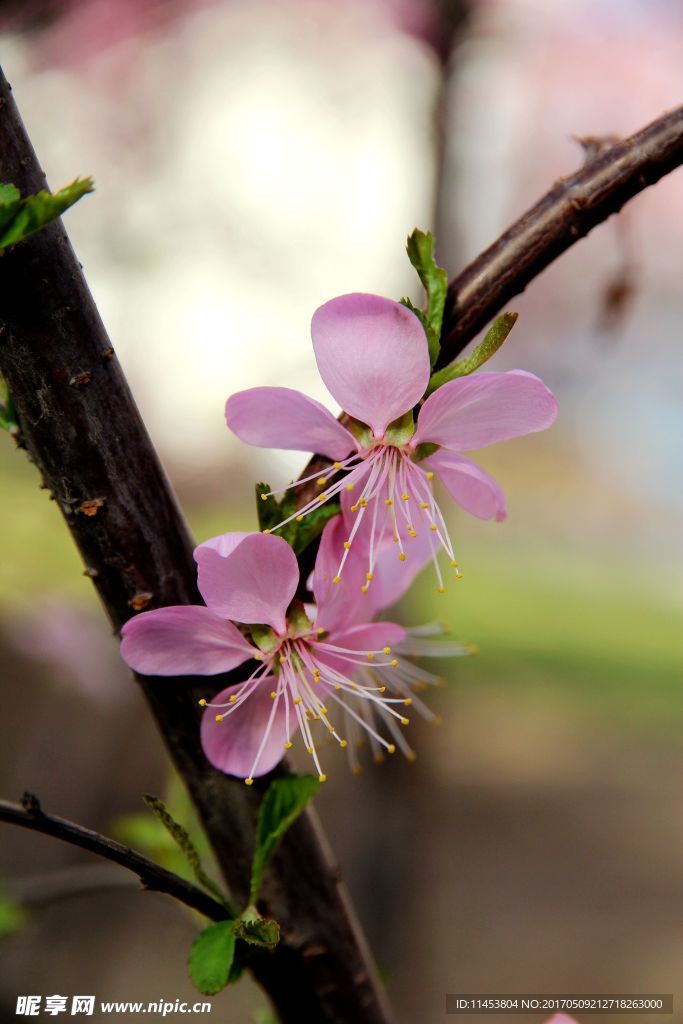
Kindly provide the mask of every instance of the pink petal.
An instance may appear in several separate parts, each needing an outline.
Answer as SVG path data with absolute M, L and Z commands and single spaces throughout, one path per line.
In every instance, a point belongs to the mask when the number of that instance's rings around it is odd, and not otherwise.
M 195 674 L 213 675 L 233 669 L 255 654 L 256 650 L 232 623 L 219 618 L 209 608 L 188 605 L 169 607 L 142 613 L 127 622 L 122 629 L 121 657 L 130 667 L 141 674 L 160 676 Z
M 226 419 L 228 427 L 244 442 L 261 447 L 302 451 L 320 454 L 336 460 L 342 459 L 357 447 L 354 438 L 322 404 L 295 390 L 278 387 L 259 387 L 232 395 L 226 403 Z
M 436 473 L 443 482 L 452 498 L 469 513 L 481 519 L 495 519 L 500 522 L 504 520 L 507 514 L 504 494 L 497 482 L 475 463 L 469 459 L 444 449 L 440 449 L 423 461 L 423 465 Z
M 339 647 L 343 647 L 358 651 L 381 651 L 385 646 L 394 647 L 404 641 L 406 637 L 406 630 L 401 626 L 391 622 L 376 622 L 378 623 L 360 624 L 337 631 L 332 630 L 326 642 Z
M 195 562 L 197 559 L 197 553 L 204 548 L 208 548 L 216 551 L 223 557 L 230 555 L 237 546 L 247 537 L 252 535 L 254 531 L 244 532 L 235 531 L 216 536 L 205 541 L 198 545 L 194 552 Z
M 267 624 L 280 634 L 286 632 L 286 611 L 296 591 L 299 580 L 299 570 L 296 558 L 290 546 L 281 538 L 270 534 L 252 533 L 244 537 L 225 557 L 209 544 L 200 545 L 195 552 L 198 568 L 198 587 L 207 605 L 216 613 L 237 622 Z
M 202 747 L 207 758 L 214 767 L 227 774 L 247 778 L 252 771 L 253 764 L 272 714 L 274 715 L 266 743 L 253 773 L 255 777 L 265 774 L 273 769 L 284 756 L 286 739 L 284 699 L 279 699 L 276 710 L 270 694 L 276 685 L 275 677 L 264 677 L 258 683 L 253 693 L 238 707 L 220 722 L 215 721 L 216 710 L 209 708 L 203 713 L 200 730 Z M 242 683 L 228 687 L 211 700 L 211 704 L 227 704 L 230 696 L 240 690 Z
M 417 430 L 410 444 L 434 443 L 456 451 L 469 451 L 511 438 L 546 429 L 554 422 L 559 408 L 554 396 L 538 377 L 525 371 L 514 370 L 500 373 L 488 372 L 478 373 L 448 382 L 428 397 L 419 413 Z
M 341 514 L 328 521 L 323 531 L 313 573 L 311 586 L 317 607 L 315 625 L 324 629 L 340 628 L 351 621 L 356 621 L 354 611 L 364 596 L 360 590 L 361 582 L 359 573 L 355 573 L 349 582 L 346 578 L 346 565 L 344 579 L 338 584 L 334 584 L 333 580 L 337 573 L 344 550 L 343 544 L 348 532 Z M 349 557 L 353 557 L 352 550 Z
M 432 550 L 428 530 L 421 528 L 415 538 L 402 536 L 404 552 L 407 558 L 402 562 L 398 557 L 398 545 L 390 538 L 381 545 L 375 564 L 374 578 L 369 587 L 367 595 L 362 596 L 369 598 L 369 606 L 372 610 L 370 617 L 395 604 L 404 596 L 417 576 L 432 558 Z
M 376 437 L 382 436 L 388 424 L 410 410 L 424 394 L 430 376 L 430 365 L 426 335 L 416 316 L 397 302 L 377 296 L 356 293 L 335 298 L 318 309 L 313 316 L 311 331 L 318 368 L 329 391 L 346 412 L 371 426 Z

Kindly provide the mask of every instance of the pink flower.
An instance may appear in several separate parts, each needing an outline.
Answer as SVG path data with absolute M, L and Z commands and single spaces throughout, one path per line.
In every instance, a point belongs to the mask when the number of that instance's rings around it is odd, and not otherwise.
M 478 518 L 503 520 L 506 515 L 504 495 L 496 482 L 462 453 L 549 427 L 557 415 L 557 401 L 539 378 L 525 371 L 483 372 L 451 380 L 425 399 L 414 425 L 411 412 L 424 396 L 431 375 L 426 335 L 417 317 L 398 302 L 372 295 L 350 294 L 332 300 L 318 309 L 312 319 L 312 339 L 319 371 L 329 391 L 353 422 L 349 431 L 322 405 L 297 391 L 278 387 L 259 387 L 230 396 L 225 413 L 229 428 L 243 441 L 257 446 L 313 452 L 334 461 L 317 479 L 322 492 L 296 512 L 303 517 L 321 503 L 339 494 L 347 533 L 345 549 L 334 575 L 338 582 L 354 541 L 365 550 L 367 562 L 367 588 L 374 578 L 377 555 L 387 537 L 395 542 L 399 561 L 405 561 L 416 548 L 415 540 L 423 534 L 422 551 L 427 550 L 434 562 L 441 591 L 444 585 L 435 554 L 443 547 L 457 576 L 459 571 L 443 515 L 433 495 L 431 481 L 437 474 L 456 503 Z
M 244 777 L 247 784 L 273 768 L 292 745 L 292 736 L 298 728 L 321 779 L 325 779 L 312 733 L 313 723 L 319 723 L 342 748 L 350 745 L 331 720 L 339 714 L 354 741 L 362 732 L 368 735 L 376 753 L 394 752 L 397 745 L 411 756 L 399 726 L 406 725 L 405 706 L 411 704 L 411 684 L 423 680 L 415 666 L 392 655 L 393 646 L 407 642 L 406 630 L 392 622 L 372 622 L 377 605 L 371 599 L 360 612 L 359 592 L 330 586 L 329 563 L 339 558 L 339 517 L 335 517 L 325 529 L 311 582 L 315 605 L 305 605 L 294 599 L 299 585 L 299 568 L 293 551 L 282 538 L 256 533 L 230 533 L 211 539 L 197 548 L 198 586 L 207 606 L 176 606 L 140 613 L 123 626 L 121 656 L 137 672 L 147 675 L 221 674 L 253 659 L 260 663 L 243 681 L 223 689 L 211 703 L 200 701 L 207 709 L 201 723 L 201 741 L 209 762 L 225 773 Z M 393 682 L 393 691 L 387 693 L 387 681 Z M 406 587 L 412 577 L 408 572 L 404 578 Z M 390 599 L 401 596 L 398 588 Z M 359 571 L 352 561 L 350 571 Z

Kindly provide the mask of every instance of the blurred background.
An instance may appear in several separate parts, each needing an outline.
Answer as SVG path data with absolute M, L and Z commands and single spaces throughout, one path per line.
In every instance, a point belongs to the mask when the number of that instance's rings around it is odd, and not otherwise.
M 452 276 L 584 155 L 576 137 L 629 134 L 683 99 L 683 8 L 677 0 L 255 0 L 27 0 L 0 4 L 4 68 L 53 189 L 91 173 L 98 190 L 67 214 L 65 222 L 129 380 L 197 538 L 254 526 L 253 482 L 284 483 L 306 460 L 241 447 L 224 427 L 223 405 L 230 392 L 260 384 L 294 385 L 330 405 L 314 365 L 308 325 L 317 305 L 352 289 L 420 299 L 403 246 L 414 225 L 435 231 L 440 259 Z M 521 319 L 491 369 L 524 368 L 541 375 L 560 400 L 561 414 L 552 431 L 484 451 L 480 460 L 506 490 L 510 516 L 504 524 L 483 523 L 454 512 L 450 526 L 465 579 L 442 597 L 427 572 L 398 613 L 408 625 L 446 617 L 456 637 L 479 645 L 478 657 L 440 666 L 448 686 L 429 695 L 442 727 L 410 724 L 419 759 L 412 766 L 394 759 L 353 779 L 340 752 L 327 753 L 329 781 L 317 803 L 402 1024 L 442 1021 L 446 992 L 680 992 L 683 957 L 682 804 L 683 670 L 681 560 L 683 174 L 678 171 L 641 196 L 552 266 L 513 305 Z M 183 820 L 188 809 L 58 514 L 26 458 L 0 436 L 0 652 L 4 693 L 0 730 L 0 794 L 11 800 L 32 789 L 49 810 L 129 840 L 163 858 L 172 856 L 141 813 L 141 792 L 165 793 Z M 103 999 L 191 999 L 184 958 L 198 925 L 182 909 L 60 843 L 1 826 L 0 848 L 0 1020 L 12 1020 L 18 993 L 93 993 Z M 259 1020 L 266 1000 L 249 981 L 215 998 L 214 1017 L 237 1024 Z

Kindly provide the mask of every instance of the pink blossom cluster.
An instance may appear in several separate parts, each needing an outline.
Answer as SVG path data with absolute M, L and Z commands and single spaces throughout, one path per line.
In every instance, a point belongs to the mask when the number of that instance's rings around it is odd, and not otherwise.
M 250 782 L 274 768 L 299 733 L 322 781 L 325 777 L 316 736 L 321 731 L 348 751 L 353 770 L 360 770 L 356 747 L 367 738 L 378 761 L 397 750 L 415 757 L 405 735 L 410 707 L 431 719 L 435 718 L 417 694 L 438 679 L 413 662 L 418 655 L 457 656 L 471 652 L 464 644 L 429 644 L 439 626 L 425 626 L 411 630 L 377 617 L 400 598 L 426 564 L 432 562 L 439 591 L 445 590 L 439 555 L 445 551 L 450 573 L 461 576 L 445 517 L 432 489 L 435 476 L 458 506 L 480 518 L 501 521 L 507 515 L 501 487 L 464 453 L 549 427 L 557 415 L 556 400 L 540 379 L 525 371 L 481 372 L 451 380 L 429 394 L 430 362 L 426 332 L 417 316 L 401 304 L 375 295 L 351 294 L 331 300 L 315 312 L 312 322 L 313 347 L 321 378 L 344 412 L 341 421 L 319 403 L 295 390 L 262 386 L 230 396 L 225 410 L 228 427 L 246 444 L 313 453 L 327 460 L 326 467 L 304 480 L 316 493 L 270 530 L 256 533 L 226 533 L 197 547 L 198 587 L 206 605 L 163 608 L 138 614 L 123 627 L 122 657 L 138 673 L 157 676 L 219 675 L 245 665 L 241 679 L 202 703 L 201 741 L 207 757 L 217 769 Z M 325 525 L 312 575 L 302 581 L 295 552 L 277 532 L 293 519 L 298 523 L 335 498 L 340 510 Z M 263 501 L 274 501 L 276 492 L 263 492 Z

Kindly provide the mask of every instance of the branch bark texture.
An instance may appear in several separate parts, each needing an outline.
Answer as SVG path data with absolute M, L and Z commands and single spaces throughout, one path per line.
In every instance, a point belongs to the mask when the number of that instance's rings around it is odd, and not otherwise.
M 635 134 L 600 152 L 573 175 L 562 179 L 499 238 L 450 282 L 442 332 L 442 347 L 437 367 L 442 367 L 454 360 L 463 349 L 497 314 L 556 258 L 596 226 L 621 209 L 629 199 L 683 163 L 683 106 L 663 115 Z
M 138 609 L 199 602 L 190 535 L 136 407 L 63 226 L 57 221 L 0 257 L 0 369 L 15 403 L 23 444 L 64 517 L 115 631 Z M 268 994 L 283 1024 L 305 1021 L 311 1024 L 387 1024 L 389 1013 L 370 958 L 314 815 L 309 811 L 292 826 L 270 868 L 263 892 L 263 910 L 279 921 L 283 940 L 274 952 L 254 959 L 251 969 Z M 246 903 L 259 793 L 269 783 L 267 778 L 250 787 L 211 768 L 200 747 L 198 698 L 208 690 L 206 677 L 139 681 L 171 756 L 191 794 L 235 903 Z M 0 72 L 0 181 L 15 183 L 24 196 L 47 185 L 6 81 Z

